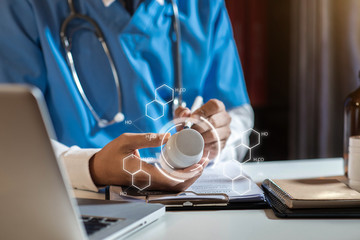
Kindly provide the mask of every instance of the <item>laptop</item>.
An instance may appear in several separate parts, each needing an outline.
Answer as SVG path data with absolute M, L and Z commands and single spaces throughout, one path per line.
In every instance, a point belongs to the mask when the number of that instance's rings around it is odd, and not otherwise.
M 165 213 L 164 205 L 157 204 L 148 204 L 141 202 L 121 202 L 85 199 L 74 199 L 63 164 L 55 156 L 50 139 L 55 137 L 52 126 L 42 94 L 38 88 L 22 85 L 0 84 L 0 91 L 0 233 L 1 239 L 34 239 L 38 240 L 45 239 L 116 239 L 123 238 L 155 221 Z

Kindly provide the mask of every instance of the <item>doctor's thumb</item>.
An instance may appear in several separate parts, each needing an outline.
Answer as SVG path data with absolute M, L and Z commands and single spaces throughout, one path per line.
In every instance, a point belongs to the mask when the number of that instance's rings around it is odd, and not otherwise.
M 149 133 L 134 134 L 126 133 L 121 136 L 126 143 L 124 147 L 128 148 L 130 150 L 134 150 L 143 148 L 156 147 L 160 146 L 168 141 L 169 137 L 170 137 L 170 133 L 163 134 Z

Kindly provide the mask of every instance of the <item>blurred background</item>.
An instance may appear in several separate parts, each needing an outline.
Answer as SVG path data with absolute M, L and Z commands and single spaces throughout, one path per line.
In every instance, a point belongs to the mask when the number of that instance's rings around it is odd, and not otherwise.
M 261 139 L 261 145 L 253 149 L 253 156 L 259 156 L 264 157 L 266 161 L 273 160 L 338 157 L 342 157 L 343 151 L 343 108 L 345 97 L 359 86 L 360 54 L 360 0 L 225 0 L 233 27 L 236 42 L 244 70 L 245 78 L 251 102 L 255 112 L 255 129 L 259 131 L 267 131 L 269 135 Z

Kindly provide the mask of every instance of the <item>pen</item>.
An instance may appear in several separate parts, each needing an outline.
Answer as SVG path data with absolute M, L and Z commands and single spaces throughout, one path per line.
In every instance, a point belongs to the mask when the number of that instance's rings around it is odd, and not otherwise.
M 192 113 L 202 106 L 203 104 L 203 98 L 201 96 L 197 96 L 194 101 L 192 106 L 190 110 L 191 112 Z M 184 129 L 187 129 L 192 127 L 193 123 L 189 120 L 185 121 L 185 124 Z

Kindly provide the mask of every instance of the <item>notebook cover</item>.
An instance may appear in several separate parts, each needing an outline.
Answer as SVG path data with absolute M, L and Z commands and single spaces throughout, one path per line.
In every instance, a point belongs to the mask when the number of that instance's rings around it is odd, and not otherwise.
M 276 197 L 269 190 L 266 185 L 262 185 L 265 194 L 266 200 L 276 216 L 282 218 L 360 218 L 360 207 L 354 208 L 316 208 L 308 209 L 310 208 L 298 209 L 290 209 L 284 204 Z
M 309 179 L 287 180 L 275 180 L 267 179 L 263 182 L 263 186 L 267 186 L 268 190 L 279 199 L 282 203 L 287 205 L 290 208 L 329 208 L 360 207 L 360 193 L 350 188 L 344 183 L 336 179 Z

